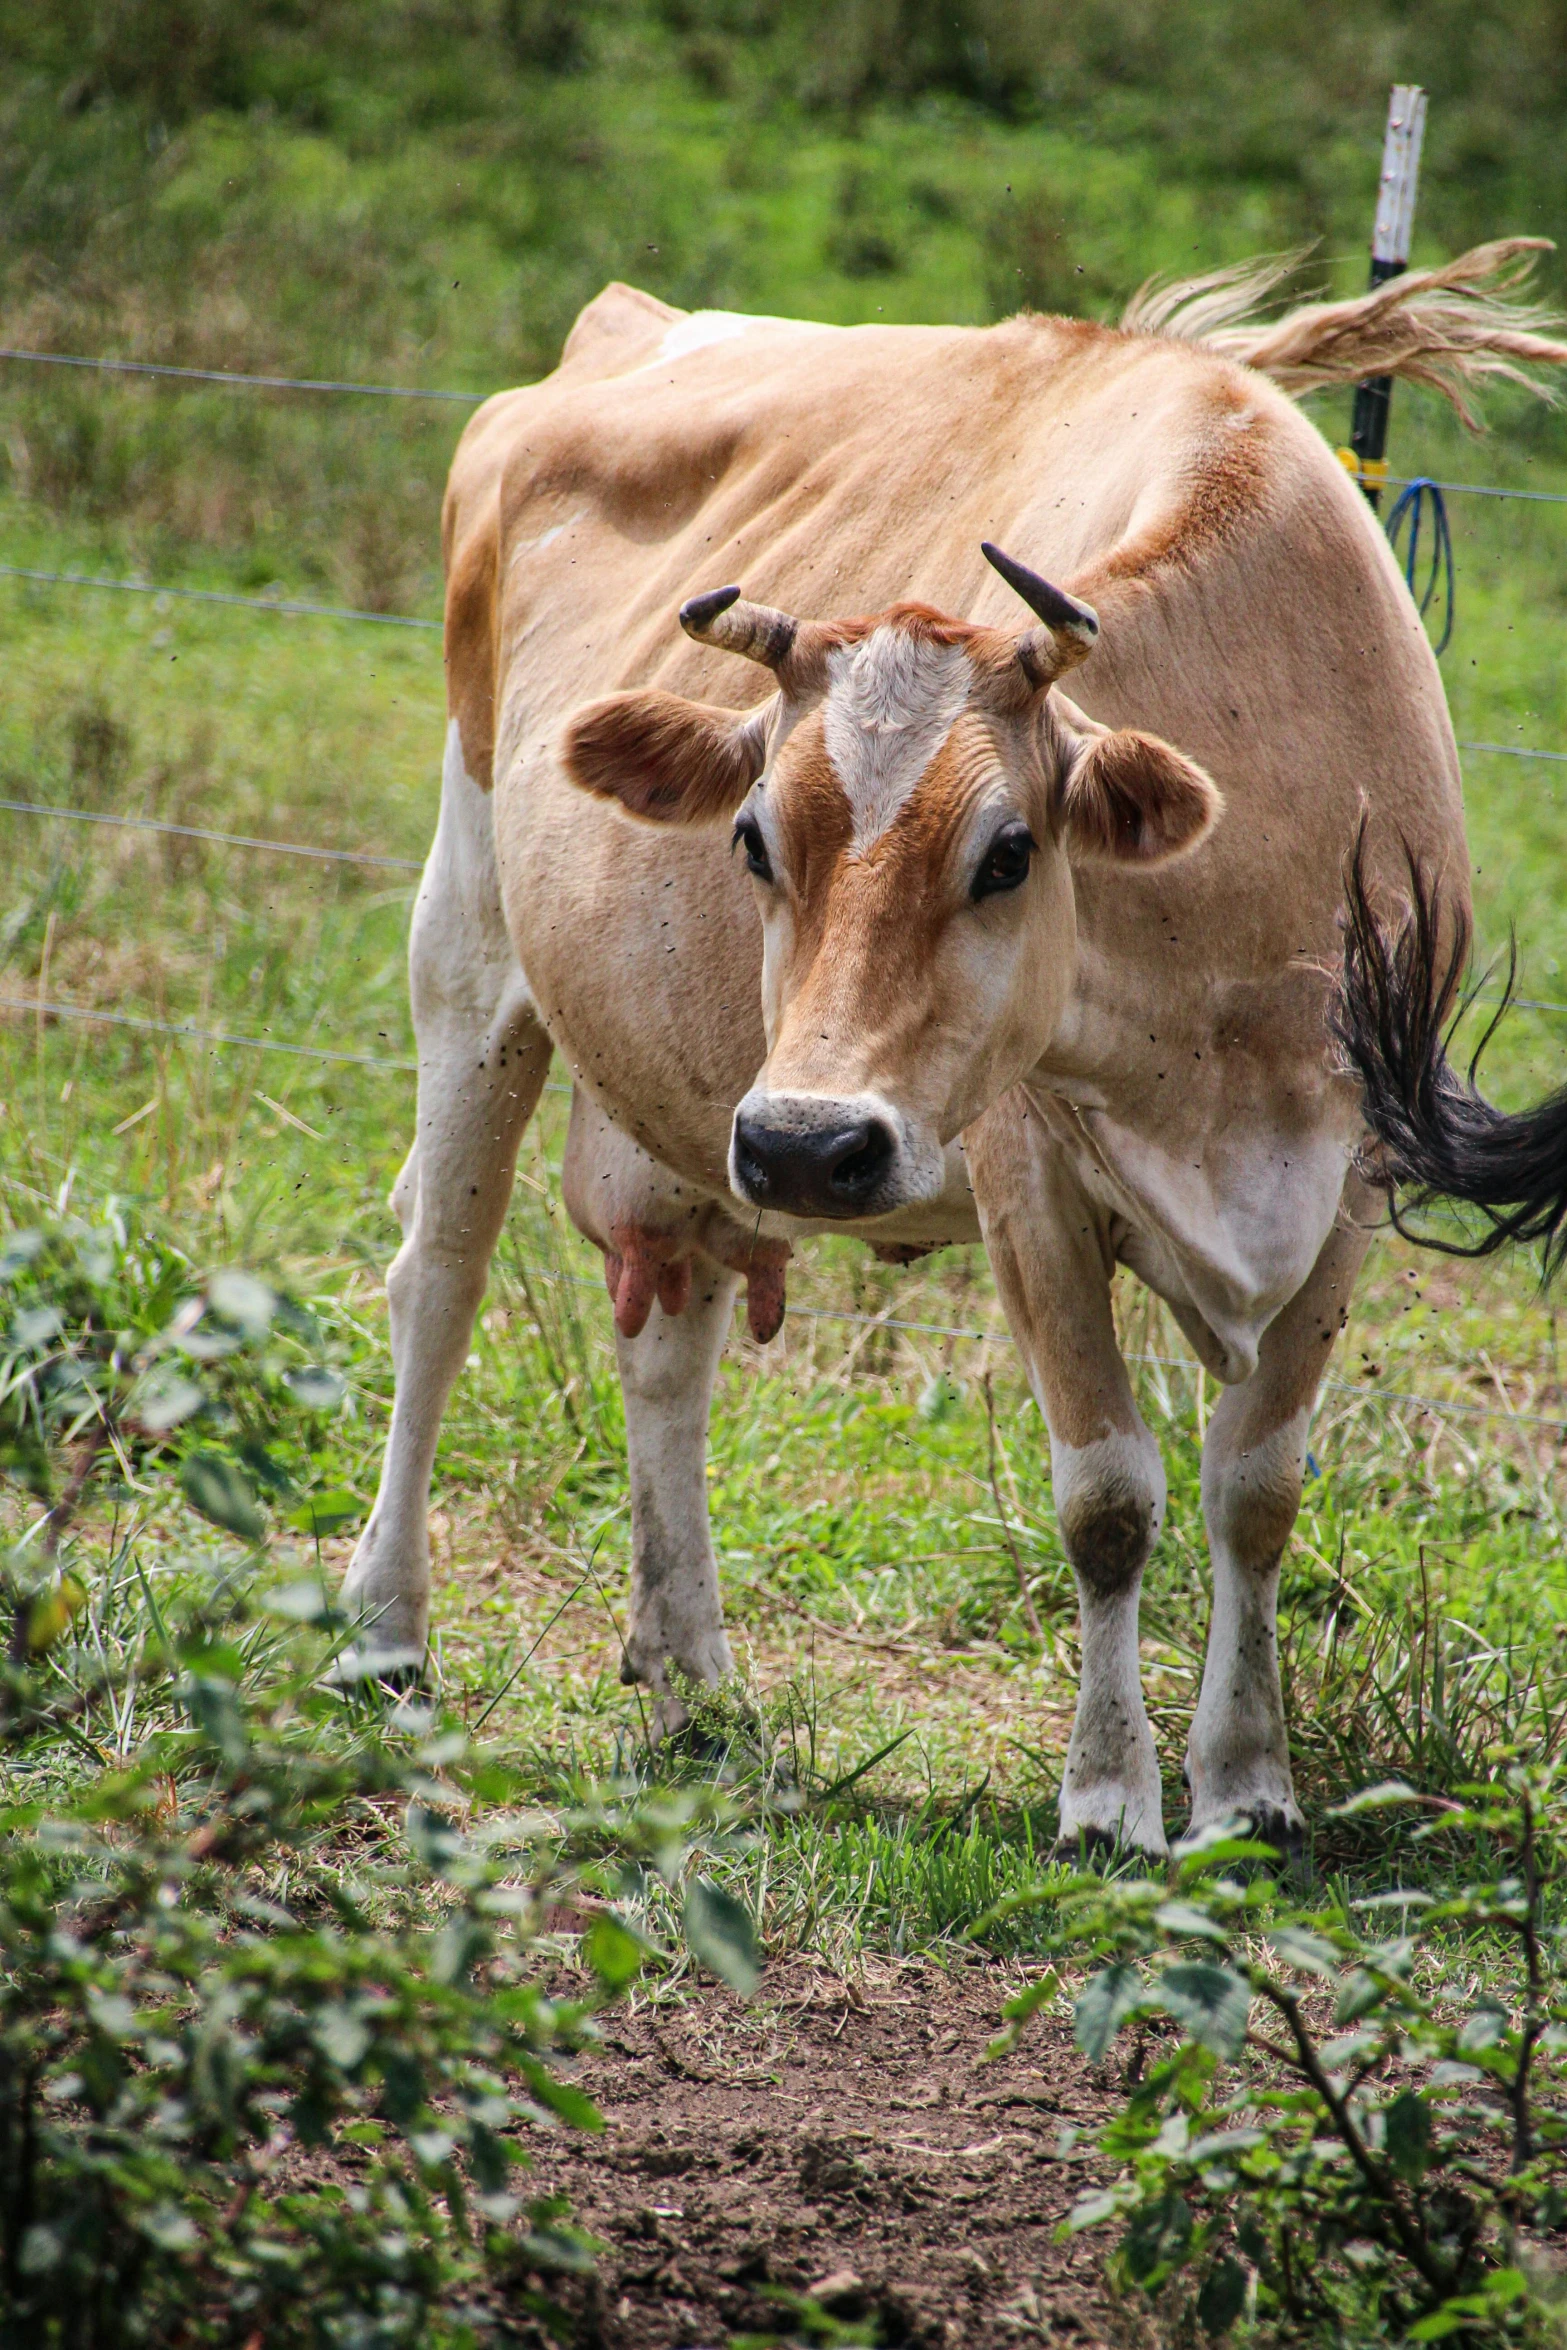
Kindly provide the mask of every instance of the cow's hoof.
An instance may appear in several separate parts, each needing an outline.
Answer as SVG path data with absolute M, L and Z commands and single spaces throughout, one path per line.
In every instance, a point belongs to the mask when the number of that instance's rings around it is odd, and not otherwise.
M 1057 1837 L 1052 1856 L 1057 1862 L 1107 1872 L 1127 1866 L 1163 1868 L 1168 1858 L 1167 1849 L 1129 1840 L 1122 1835 L 1099 1827 L 1080 1827 Z
M 1302 1864 L 1305 1853 L 1305 1828 L 1298 1812 L 1273 1803 L 1260 1802 L 1237 1810 L 1215 1822 L 1193 1822 L 1187 1831 L 1188 1838 L 1216 1826 L 1226 1833 L 1271 1847 L 1279 1866 L 1291 1869 Z M 1270 1865 L 1259 1860 L 1252 1865 L 1260 1868 Z
M 429 1685 L 425 1651 L 409 1647 L 379 1646 L 369 1641 L 344 1649 L 334 1660 L 323 1677 L 328 1685 L 360 1697 L 373 1698 L 379 1695 L 397 1699 L 426 1690 Z
M 1305 1856 L 1305 1827 L 1298 1815 L 1293 1816 L 1278 1805 L 1257 1805 L 1246 1814 L 1251 1837 L 1254 1841 L 1271 1846 L 1286 1867 L 1298 1866 Z

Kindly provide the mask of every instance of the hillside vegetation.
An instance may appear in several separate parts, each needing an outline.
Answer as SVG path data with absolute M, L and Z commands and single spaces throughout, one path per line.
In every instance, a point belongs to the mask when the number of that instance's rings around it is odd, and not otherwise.
M 5 343 L 141 356 L 203 366 L 487 390 L 545 372 L 580 304 L 616 275 L 683 305 L 751 308 L 830 318 L 990 320 L 1024 305 L 1112 317 L 1143 277 L 1303 246 L 1344 291 L 1362 280 L 1389 81 L 1414 77 L 1432 92 L 1417 249 L 1436 256 L 1502 231 L 1553 234 L 1567 219 L 1567 10 L 1560 0 L 1481 5 L 1212 0 L 1168 8 L 1121 0 L 1090 10 L 1037 0 L 673 0 L 654 6 L 574 0 L 126 0 L 0 5 L 0 325 Z M 397 609 L 432 590 L 435 504 L 459 411 L 251 400 L 28 379 L 9 370 L 4 469 L 17 490 L 159 560 L 190 540 L 221 554 L 244 580 L 315 575 L 356 601 Z M 1521 408 L 1512 420 L 1522 450 L 1567 449 L 1560 428 Z

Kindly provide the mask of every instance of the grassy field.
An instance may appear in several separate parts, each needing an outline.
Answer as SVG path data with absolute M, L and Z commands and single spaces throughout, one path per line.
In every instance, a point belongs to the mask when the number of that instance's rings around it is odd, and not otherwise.
M 829 317 L 994 317 L 1025 299 L 1110 314 L 1142 275 L 1324 235 L 1330 272 L 1356 282 L 1387 74 L 1469 75 L 1434 112 L 1427 243 L 1554 223 L 1549 10 L 1519 19 L 1508 69 L 1424 62 L 1392 13 L 1370 81 L 1353 81 L 1338 15 L 1310 60 L 1267 11 L 1193 12 L 1193 60 L 1127 38 L 1128 73 L 1063 40 L 1050 89 L 981 10 L 956 50 L 920 11 L 845 10 L 831 40 L 809 10 L 588 11 L 531 4 L 434 20 L 389 11 L 380 48 L 340 16 L 313 42 L 286 12 L 201 10 L 183 62 L 156 50 L 157 8 L 103 12 L 73 80 L 54 33 L 0 10 L 15 65 L 0 323 L 8 344 L 480 390 L 546 369 L 575 306 L 617 273 L 670 297 Z M 782 1336 L 758 1350 L 737 1329 L 715 1400 L 710 1479 L 724 1592 L 745 1682 L 720 1717 L 744 1784 L 781 1748 L 817 1795 L 879 1758 L 847 1795 L 788 1816 L 722 1862 L 776 1962 L 815 1958 L 849 1974 L 926 1951 L 951 1961 L 978 1914 L 1039 1875 L 1074 1693 L 1075 1605 L 1051 1510 L 1046 1443 L 977 1249 L 897 1273 L 825 1241 L 799 1267 Z M 168 1236 L 192 1269 L 251 1265 L 312 1306 L 349 1381 L 344 1409 L 291 1459 L 300 1489 L 335 1495 L 319 1550 L 330 1583 L 373 1491 L 391 1387 L 381 1277 L 396 1235 L 385 1203 L 414 1115 L 403 949 L 414 874 L 0 811 L 0 1223 L 125 1215 Z M 1445 1884 L 1442 1853 L 1323 1811 L 1370 1779 L 1451 1789 L 1503 1741 L 1554 1754 L 1567 1716 L 1560 1456 L 1567 1425 L 1555 1310 L 1525 1262 L 1479 1268 L 1379 1241 L 1317 1415 L 1307 1496 L 1286 1561 L 1282 1618 L 1297 1772 L 1323 1882 Z M 31 583 L 0 577 L 0 797 L 417 861 L 433 827 L 443 720 L 435 634 Z M 541 1802 L 632 1764 L 645 1743 L 639 1702 L 617 1679 L 628 1544 L 623 1430 L 599 1262 L 566 1223 L 556 1182 L 566 1100 L 546 1093 L 436 1470 L 436 1660 L 440 1697 Z M 0 562 L 435 616 L 439 487 L 462 408 L 156 385 L 13 367 L 0 374 Z M 1459 613 L 1443 673 L 1462 740 L 1567 754 L 1567 504 L 1453 497 Z M 1474 747 L 1464 754 L 1481 948 L 1493 958 L 1517 929 L 1521 997 L 1486 1062 L 1490 1090 L 1518 1102 L 1559 1081 L 1567 1026 L 1567 766 Z M 1208 1608 L 1197 1457 L 1212 1393 L 1165 1313 L 1123 1275 L 1117 1307 L 1145 1413 L 1165 1449 L 1172 1505 L 1143 1606 L 1146 1672 L 1173 1825 Z M 158 1476 L 132 1477 L 84 1511 L 67 1551 L 90 1596 L 77 1638 L 133 1645 L 148 1593 L 239 1570 L 239 1553 Z M 1394 469 L 1567 495 L 1562 421 L 1499 396 L 1493 439 L 1471 442 L 1427 400 L 1397 396 Z M 265 1575 L 313 1572 L 317 1547 L 277 1510 Z M 50 1004 L 225 1032 L 247 1047 L 55 1016 Z M 1210 138 L 1223 90 L 1245 85 L 1262 129 Z M 141 1729 L 121 1712 L 89 1724 L 100 1754 L 133 1755 Z M 1533 57 L 1516 139 L 1483 154 Z M 17 1537 L 38 1505 L 12 1483 L 0 1511 Z M 1026 1952 L 1041 1929 L 1029 1911 L 992 1942 Z

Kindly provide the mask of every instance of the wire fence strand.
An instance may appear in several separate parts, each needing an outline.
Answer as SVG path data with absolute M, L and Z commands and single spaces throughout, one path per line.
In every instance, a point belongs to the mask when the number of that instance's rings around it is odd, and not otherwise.
M 146 817 L 114 814 L 0 797 L 0 811 L 120 829 L 129 829 L 323 862 L 421 872 L 422 861 L 370 852 L 326 847 L 256 836 L 246 836 Z
M 238 593 L 197 589 L 193 587 L 56 572 L 0 563 L 0 576 L 26 581 L 160 597 L 168 596 L 215 605 L 247 608 L 277 615 L 300 615 L 389 626 L 420 631 L 441 631 L 442 622 L 359 609 L 329 606 L 301 600 L 246 596 Z
M 416 1061 L 381 1057 L 345 1050 L 316 1047 L 289 1041 L 206 1029 L 189 1024 L 27 997 L 0 996 L 0 1010 L 46 1019 L 59 1018 L 161 1034 L 213 1045 L 277 1053 L 321 1062 L 353 1064 L 377 1070 L 417 1073 Z
M 0 361 L 254 389 L 268 389 L 478 405 L 492 395 L 455 390 L 418 388 L 325 379 L 308 379 L 179 366 L 171 364 L 31 351 L 17 348 L 0 348 Z

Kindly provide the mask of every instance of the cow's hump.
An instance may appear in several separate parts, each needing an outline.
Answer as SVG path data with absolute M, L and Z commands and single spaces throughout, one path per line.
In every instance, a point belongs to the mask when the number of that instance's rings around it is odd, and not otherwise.
M 655 355 L 670 326 L 689 314 L 627 283 L 613 281 L 579 312 L 563 348 L 560 367 L 587 376 L 610 376 L 640 364 Z

